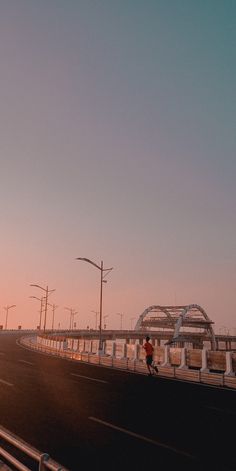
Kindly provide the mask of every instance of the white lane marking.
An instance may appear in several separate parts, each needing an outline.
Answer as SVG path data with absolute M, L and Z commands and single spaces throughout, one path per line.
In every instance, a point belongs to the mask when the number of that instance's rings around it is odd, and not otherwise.
M 102 420 L 99 419 L 95 417 L 90 416 L 89 419 L 95 422 L 99 423 L 108 427 L 126 434 L 143 441 L 145 441 L 154 445 L 160 447 L 170 450 L 178 454 L 180 454 L 192 459 L 196 458 L 192 455 L 184 451 L 180 450 L 177 449 L 173 447 L 153 439 L 144 436 L 131 431 Z
M 34 366 L 34 363 L 21 359 L 17 361 L 19 361 L 19 362 L 31 365 L 32 366 Z
M 2 379 L 0 379 L 0 383 L 10 386 L 14 386 L 15 385 L 11 383 Z
M 88 377 L 86 376 L 73 373 L 70 374 L 73 376 L 78 377 L 86 379 L 93 381 L 104 383 L 108 383 L 108 381 L 97 379 L 98 378 Z

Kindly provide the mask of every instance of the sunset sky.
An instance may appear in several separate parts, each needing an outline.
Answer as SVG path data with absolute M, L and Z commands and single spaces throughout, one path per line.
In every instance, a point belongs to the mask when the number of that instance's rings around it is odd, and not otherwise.
M 104 312 L 108 329 L 120 327 L 120 313 L 124 313 L 123 326 L 130 329 L 132 317 L 137 319 L 147 306 L 197 303 L 202 306 L 215 324 L 216 330 L 225 327 L 236 334 L 236 142 L 235 138 L 236 110 L 236 2 L 231 0 L 2 0 L 0 4 L 0 158 L 1 270 L 0 325 L 5 323 L 4 305 L 17 304 L 9 312 L 9 327 L 35 327 L 38 322 L 39 302 L 28 297 L 44 295 L 43 291 L 29 286 L 32 282 L 55 290 L 49 301 L 58 305 L 55 326 L 69 327 L 69 313 L 64 307 L 72 307 L 79 312 L 75 319 L 79 327 L 95 326 L 95 315 L 91 311 L 99 311 L 99 270 L 84 262 L 75 261 L 75 257 L 86 257 L 99 264 L 103 259 L 105 267 L 114 267 L 104 288 Z

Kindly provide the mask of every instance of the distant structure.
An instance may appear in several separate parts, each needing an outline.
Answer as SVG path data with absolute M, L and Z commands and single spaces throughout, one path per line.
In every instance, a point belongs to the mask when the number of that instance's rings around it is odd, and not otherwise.
M 183 346 L 186 344 L 192 344 L 193 348 L 203 348 L 203 341 L 210 341 L 212 350 L 216 350 L 216 341 L 214 331 L 212 326 L 213 322 L 211 321 L 202 307 L 196 304 L 189 304 L 191 305 L 177 306 L 163 306 L 155 305 L 147 307 L 140 316 L 135 327 L 135 331 L 147 331 L 158 332 L 168 339 L 167 343 L 176 345 L 177 346 Z

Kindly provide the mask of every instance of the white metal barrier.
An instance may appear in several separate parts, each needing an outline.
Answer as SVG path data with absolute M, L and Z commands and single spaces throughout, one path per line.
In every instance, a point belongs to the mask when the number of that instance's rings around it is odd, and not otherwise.
M 22 337 L 20 341 L 28 348 L 36 350 L 42 353 L 59 356 L 67 359 L 89 363 L 96 364 L 103 366 L 112 367 L 119 369 L 128 370 L 138 373 L 147 373 L 147 370 L 145 360 L 143 353 L 137 358 L 129 359 L 126 357 L 117 357 L 106 354 L 102 355 L 98 355 L 90 352 L 77 352 L 63 348 L 56 349 L 51 346 L 36 342 L 36 337 L 33 338 L 28 336 L 29 337 Z M 168 350 L 167 345 L 163 362 L 158 364 L 159 375 L 166 377 L 208 384 L 213 384 L 217 386 L 223 386 L 236 389 L 236 376 L 230 374 L 210 372 L 204 368 L 197 370 L 187 368 L 183 368 L 183 363 L 178 366 L 169 365 L 168 356 Z M 205 352 L 203 350 L 203 358 Z
M 20 471 L 31 471 L 28 467 L 17 459 L 14 455 L 16 450 L 20 450 L 27 457 L 29 457 L 35 461 L 37 466 L 38 462 L 38 471 L 45 471 L 49 470 L 54 471 L 69 471 L 64 467 L 59 464 L 50 458 L 48 454 L 40 452 L 11 433 L 2 427 L 0 427 L 0 438 L 4 440 L 8 445 L 10 444 L 13 448 L 12 452 L 7 451 L 4 447 L 4 445 L 0 446 L 0 455 L 8 466 L 11 465 L 16 469 Z

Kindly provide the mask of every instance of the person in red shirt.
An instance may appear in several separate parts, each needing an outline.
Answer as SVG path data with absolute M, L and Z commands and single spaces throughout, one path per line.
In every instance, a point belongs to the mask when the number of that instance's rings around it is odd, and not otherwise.
M 148 337 L 147 335 L 145 345 L 144 343 L 143 347 L 146 353 L 146 362 L 149 373 L 149 375 L 153 375 L 155 370 L 156 373 L 158 373 L 158 369 L 153 363 L 153 353 L 154 349 L 151 343 L 149 342 L 150 338 L 149 335 Z

